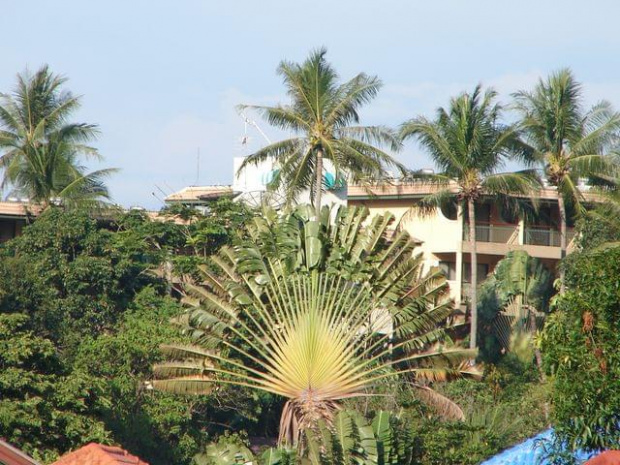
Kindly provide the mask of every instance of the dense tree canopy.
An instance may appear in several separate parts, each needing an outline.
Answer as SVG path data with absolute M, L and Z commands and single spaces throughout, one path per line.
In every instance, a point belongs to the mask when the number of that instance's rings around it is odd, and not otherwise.
M 191 224 L 151 221 L 141 212 L 96 219 L 78 210 L 68 211 L 52 207 L 24 229 L 24 234 L 0 248 L 0 367 L 0 435 L 46 463 L 61 454 L 88 442 L 118 443 L 153 464 L 188 463 L 214 428 L 212 422 L 234 421 L 235 416 L 214 408 L 200 398 L 190 400 L 152 391 L 145 382 L 152 378 L 151 365 L 161 359 L 158 346 L 165 341 L 182 340 L 168 320 L 182 311 L 178 299 L 169 296 L 170 286 L 161 270 L 167 259 L 182 273 L 231 240 L 236 234 L 236 228 L 227 228 L 229 224 L 243 225 L 245 210 L 223 203 L 214 209 L 219 216 L 195 215 Z M 219 399 L 219 405 L 229 409 L 233 402 Z M 192 255 L 197 243 L 201 253 Z M 244 410 L 242 401 L 236 411 Z

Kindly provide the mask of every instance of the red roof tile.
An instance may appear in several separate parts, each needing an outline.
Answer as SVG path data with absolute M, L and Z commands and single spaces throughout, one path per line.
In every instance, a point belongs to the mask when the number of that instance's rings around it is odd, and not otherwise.
M 140 460 L 139 458 L 130 454 L 126 451 L 118 447 L 106 446 L 94 443 L 91 443 L 75 451 L 65 455 L 51 465 L 148 465 L 148 463 Z

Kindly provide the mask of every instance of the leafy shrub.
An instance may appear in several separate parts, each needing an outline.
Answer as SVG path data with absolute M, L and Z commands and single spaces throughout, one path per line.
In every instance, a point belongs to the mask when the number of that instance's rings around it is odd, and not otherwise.
M 554 375 L 553 406 L 554 426 L 561 441 L 565 441 L 571 448 L 595 449 L 616 447 L 620 438 L 620 431 L 618 427 L 620 420 L 620 391 L 617 386 L 620 375 L 620 288 L 618 278 L 620 274 L 620 248 L 614 247 L 609 249 L 576 254 L 568 258 L 565 264 L 567 292 L 558 299 L 556 311 L 549 317 L 542 340 L 547 369 Z

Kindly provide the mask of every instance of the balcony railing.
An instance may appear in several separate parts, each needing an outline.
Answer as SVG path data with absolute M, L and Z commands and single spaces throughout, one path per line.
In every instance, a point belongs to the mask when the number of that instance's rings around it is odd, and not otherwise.
M 530 245 L 536 245 L 556 247 L 560 247 L 560 232 L 548 226 L 534 226 L 525 228 L 525 244 Z M 575 235 L 574 230 L 568 230 L 567 233 L 566 243 L 568 245 Z
M 485 242 L 511 244 L 518 242 L 518 226 L 516 225 L 496 223 L 476 223 L 476 242 Z M 463 234 L 463 240 L 469 240 L 469 228 L 466 223 Z

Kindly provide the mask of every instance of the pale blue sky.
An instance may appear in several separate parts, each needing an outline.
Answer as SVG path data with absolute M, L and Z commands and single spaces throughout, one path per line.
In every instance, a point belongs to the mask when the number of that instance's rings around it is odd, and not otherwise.
M 68 88 L 84 96 L 83 107 L 75 119 L 99 124 L 102 134 L 96 145 L 106 158 L 104 165 L 122 169 L 108 182 L 115 200 L 124 205 L 162 206 L 150 193 L 180 188 L 196 182 L 196 149 L 201 148 L 200 184 L 231 182 L 233 157 L 249 153 L 239 142 L 245 127 L 233 107 L 240 103 L 276 103 L 284 100 L 282 84 L 274 72 L 281 59 L 302 60 L 311 49 L 324 45 L 330 50 L 328 56 L 345 80 L 362 71 L 380 76 L 385 86 L 378 99 L 363 112 L 364 123 L 396 125 L 417 114 L 430 114 L 435 107 L 446 104 L 450 96 L 473 87 L 478 82 L 494 86 L 505 96 L 520 88 L 529 88 L 541 76 L 560 67 L 570 66 L 586 87 L 588 101 L 606 98 L 620 109 L 620 35 L 617 31 L 620 3 L 614 0 L 514 1 L 483 0 L 303 1 L 263 0 L 248 1 L 148 0 L 1 0 L 0 27 L 3 39 L 0 43 L 0 90 L 7 91 L 13 87 L 15 73 L 48 63 L 53 71 L 70 77 Z M 412 168 L 429 167 L 428 159 L 411 145 L 397 156 Z M 250 129 L 251 148 L 263 143 L 259 134 Z M 279 135 L 258 119 L 259 126 L 274 139 Z

